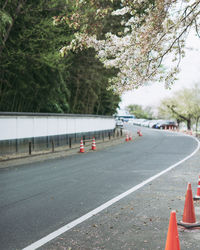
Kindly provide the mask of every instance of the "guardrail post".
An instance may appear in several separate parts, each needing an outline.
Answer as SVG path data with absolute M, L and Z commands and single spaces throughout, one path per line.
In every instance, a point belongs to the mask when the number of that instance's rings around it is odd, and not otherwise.
M 16 153 L 18 153 L 18 139 L 16 139 L 15 142 L 16 149 Z
M 52 139 L 52 152 L 54 152 L 54 141 Z
M 83 135 L 83 143 L 85 146 L 85 135 Z
M 77 136 L 75 132 L 75 144 L 77 141 Z
M 34 151 L 35 147 L 35 141 L 33 136 L 31 140 L 32 144 L 32 148 Z
M 69 138 L 69 148 L 73 147 L 72 146 L 72 140 L 70 136 Z
M 31 155 L 31 142 L 29 142 L 29 155 Z

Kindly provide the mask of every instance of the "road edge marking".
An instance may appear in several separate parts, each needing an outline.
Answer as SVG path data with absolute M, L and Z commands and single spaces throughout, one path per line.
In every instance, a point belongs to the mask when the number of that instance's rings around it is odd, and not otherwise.
M 190 158 L 197 153 L 200 148 L 200 143 L 198 139 L 194 137 L 192 137 L 197 143 L 197 148 L 189 155 L 183 159 L 157 174 L 147 179 L 128 190 L 110 200 L 96 208 L 82 216 L 76 219 L 62 227 L 44 237 L 28 246 L 22 249 L 23 250 L 33 250 L 37 249 L 42 246 L 64 233 L 71 229 L 95 215 L 99 213 L 105 209 L 134 192 L 151 182 L 157 178 L 168 172 L 174 168 L 181 164 Z

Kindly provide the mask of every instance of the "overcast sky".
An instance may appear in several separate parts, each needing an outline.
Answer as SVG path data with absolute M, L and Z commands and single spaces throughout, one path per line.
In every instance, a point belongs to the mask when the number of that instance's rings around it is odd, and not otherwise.
M 191 34 L 187 40 L 187 47 L 194 48 L 191 50 L 187 50 L 186 55 L 182 61 L 180 65 L 180 72 L 178 76 L 178 79 L 172 87 L 171 90 L 165 89 L 164 84 L 160 83 L 153 83 L 148 86 L 139 88 L 139 89 L 127 92 L 122 95 L 122 101 L 120 104 L 120 109 L 124 109 L 127 106 L 131 104 L 137 104 L 145 106 L 154 106 L 152 107 L 158 106 L 161 100 L 166 97 L 171 96 L 174 92 L 179 90 L 183 88 L 188 88 L 195 83 L 200 83 L 200 39 L 195 36 Z

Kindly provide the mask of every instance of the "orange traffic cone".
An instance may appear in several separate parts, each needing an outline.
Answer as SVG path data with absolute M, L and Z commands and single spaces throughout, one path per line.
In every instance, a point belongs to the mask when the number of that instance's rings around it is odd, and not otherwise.
M 142 136 L 142 132 L 140 130 L 139 132 L 139 136 Z
M 93 137 L 92 146 L 92 150 L 96 150 L 96 148 L 95 137 Z
M 197 188 L 197 192 L 193 199 L 196 200 L 200 200 L 200 176 L 199 176 Z
M 167 237 L 166 241 L 165 250 L 180 250 L 180 245 L 178 232 L 176 216 L 176 212 L 175 211 L 171 211 L 170 219 L 169 224 Z
M 132 139 L 132 134 L 130 132 L 129 137 L 129 141 L 133 140 Z
M 81 138 L 80 147 L 80 153 L 84 153 L 84 149 L 83 140 Z
M 126 134 L 126 138 L 125 141 L 128 142 L 129 140 L 128 134 Z
M 196 223 L 196 219 L 194 207 L 193 201 L 193 197 L 192 192 L 191 183 L 188 183 L 186 195 L 184 209 L 183 218 L 182 216 L 182 221 L 179 223 L 177 224 L 186 228 L 188 228 L 199 227 L 200 225 L 199 223 Z

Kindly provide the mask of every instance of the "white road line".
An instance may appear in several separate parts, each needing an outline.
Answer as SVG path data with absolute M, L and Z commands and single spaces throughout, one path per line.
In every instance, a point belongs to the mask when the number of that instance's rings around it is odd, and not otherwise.
M 141 188 L 147 184 L 176 167 L 184 162 L 193 156 L 198 151 L 200 147 L 200 143 L 197 139 L 193 137 L 197 142 L 197 147 L 194 152 L 180 161 L 171 166 L 159 173 L 151 177 L 121 194 L 112 199 L 93 210 L 82 216 L 69 223 L 57 230 L 51 233 L 37 241 L 28 246 L 21 250 L 32 250 L 37 249 L 55 238 L 71 229 L 77 225 L 83 222 L 102 211 L 130 194 Z

